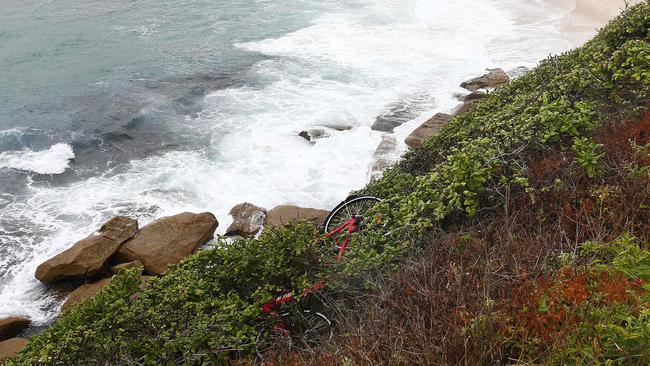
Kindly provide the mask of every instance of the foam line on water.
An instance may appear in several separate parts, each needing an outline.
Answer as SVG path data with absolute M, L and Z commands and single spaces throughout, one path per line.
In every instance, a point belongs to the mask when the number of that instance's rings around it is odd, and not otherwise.
M 72 147 L 70 145 L 62 143 L 57 143 L 49 148 L 48 150 L 40 151 L 25 150 L 16 152 L 8 152 L 0 153 L 0 168 L 8 168 L 32 172 L 39 174 L 62 174 L 69 166 L 70 161 L 75 157 Z

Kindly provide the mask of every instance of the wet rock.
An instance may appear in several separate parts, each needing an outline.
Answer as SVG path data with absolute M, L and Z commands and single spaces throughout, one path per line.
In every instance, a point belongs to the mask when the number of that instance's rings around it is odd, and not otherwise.
M 108 261 L 115 253 L 121 245 L 136 234 L 138 230 L 138 225 L 137 221 L 124 216 L 118 216 L 113 218 L 101 227 L 99 231 L 76 243 L 70 248 L 62 252 L 38 266 L 35 275 L 41 282 L 48 284 L 61 279 L 70 278 L 87 278 L 99 274 L 104 268 Z
M 27 317 L 21 316 L 13 316 L 0 319 L 0 342 L 14 337 L 21 333 L 24 330 L 31 324 L 31 320 Z
M 199 214 L 186 212 L 178 215 L 160 218 L 142 228 L 137 236 L 123 244 L 118 251 L 117 256 L 118 261 L 123 263 L 137 260 L 143 263 L 146 271 L 151 274 L 159 275 L 165 272 L 170 265 L 177 263 L 193 253 L 212 238 L 218 222 L 213 214 L 208 212 Z
M 440 132 L 443 126 L 447 123 L 452 119 L 452 115 L 447 114 L 443 113 L 438 113 L 417 128 L 405 139 L 405 143 L 412 149 L 419 147 L 424 139 L 428 138 Z
M 0 362 L 1 362 L 14 357 L 27 346 L 27 340 L 23 338 L 13 338 L 0 342 Z
M 140 268 L 144 271 L 144 266 L 142 262 L 135 260 L 137 261 L 133 261 L 119 264 L 114 266 L 110 268 L 110 273 L 114 275 L 118 273 L 123 270 L 135 268 Z
M 474 99 L 465 102 L 458 107 L 453 110 L 453 112 L 454 116 L 463 114 L 471 110 L 472 106 L 476 104 L 481 100 L 479 99 Z
M 468 102 L 485 98 L 487 95 L 487 93 L 480 91 L 475 91 L 462 97 L 460 100 L 464 102 Z
M 85 284 L 79 287 L 72 292 L 62 306 L 62 311 L 66 312 L 72 308 L 75 304 L 80 303 L 92 297 L 98 293 L 112 282 L 112 278 L 106 278 L 93 283 Z
M 397 142 L 394 136 L 390 135 L 383 135 L 381 141 L 373 155 L 373 163 L 370 174 L 372 182 L 380 178 L 385 170 L 393 164 L 396 160 L 395 152 L 397 146 Z
M 226 231 L 225 236 L 246 236 L 255 235 L 263 227 L 266 214 L 266 210 L 250 203 L 244 203 L 234 206 L 229 213 L 233 218 L 233 222 Z
M 319 128 L 313 128 L 315 129 L 305 130 L 300 132 L 298 136 L 302 137 L 308 141 L 313 144 L 319 139 L 330 137 L 330 135 L 325 129 Z
M 487 69 L 488 73 L 476 78 L 461 83 L 461 87 L 471 91 L 475 91 L 482 88 L 491 88 L 499 86 L 504 84 L 508 82 L 509 78 L 507 74 L 501 69 L 497 68 L 498 69 Z
M 274 226 L 297 221 L 310 221 L 316 224 L 321 224 L 329 213 L 328 211 L 310 208 L 305 208 L 289 205 L 282 205 L 274 208 L 267 213 L 266 218 L 265 225 Z
M 329 128 L 333 130 L 340 131 L 345 131 L 350 130 L 354 127 L 350 125 L 338 124 L 327 124 L 322 126 Z
M 507 71 L 507 75 L 509 76 L 510 80 L 514 80 L 524 75 L 529 72 L 530 72 L 530 69 L 526 67 L 522 66 L 521 66 L 514 69 Z

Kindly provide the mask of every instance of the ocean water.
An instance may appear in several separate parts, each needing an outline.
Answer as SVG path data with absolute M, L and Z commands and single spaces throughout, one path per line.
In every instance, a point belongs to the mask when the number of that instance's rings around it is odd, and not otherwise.
M 404 123 L 393 132 L 399 143 L 392 157 L 396 159 L 404 150 L 403 139 L 419 124 L 438 111 L 448 112 L 458 104 L 451 94 L 462 91 L 458 83 L 492 66 L 510 70 L 521 66 L 532 67 L 545 56 L 572 48 L 561 32 L 569 7 L 539 0 L 322 0 L 208 0 L 100 0 L 0 0 L 0 231 L 0 317 L 15 314 L 29 315 L 38 324 L 45 324 L 57 316 L 62 297 L 33 278 L 36 266 L 92 232 L 113 215 L 123 214 L 138 218 L 141 226 L 158 217 L 186 211 L 211 211 L 218 217 L 222 233 L 230 222 L 227 213 L 233 205 L 246 201 L 268 208 L 284 203 L 327 209 L 367 182 L 375 151 L 383 134 L 370 128 L 377 118 L 395 118 Z M 297 136 L 303 129 L 324 128 L 330 136 L 311 144 Z

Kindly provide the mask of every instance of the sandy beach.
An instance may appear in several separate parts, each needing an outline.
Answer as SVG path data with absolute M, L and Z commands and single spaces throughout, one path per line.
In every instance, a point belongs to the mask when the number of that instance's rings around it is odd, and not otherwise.
M 592 37 L 596 32 L 596 30 L 604 26 L 611 20 L 620 14 L 626 6 L 629 6 L 644 0 L 575 0 L 574 10 L 569 15 L 566 29 L 567 37 L 575 46 L 579 46 Z

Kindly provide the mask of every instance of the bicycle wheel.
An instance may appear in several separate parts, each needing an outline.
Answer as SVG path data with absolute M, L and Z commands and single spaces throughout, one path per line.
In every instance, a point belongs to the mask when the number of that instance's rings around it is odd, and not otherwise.
M 261 331 L 256 338 L 255 352 L 259 360 L 263 360 L 268 352 L 272 350 L 289 350 L 293 348 L 305 351 L 309 351 L 319 344 L 332 338 L 333 334 L 333 329 L 332 322 L 322 313 L 304 309 L 298 318 L 292 321 L 287 333 L 279 331 L 273 329 L 269 330 L 266 329 Z M 286 319 L 290 313 L 286 313 L 281 316 Z
M 303 310 L 301 318 L 294 325 L 294 333 L 295 338 L 293 342 L 293 346 L 304 351 L 310 351 L 315 347 L 332 338 L 333 334 L 333 324 L 325 315 L 319 312 L 308 310 Z
M 274 329 L 262 329 L 257 336 L 255 342 L 255 353 L 259 360 L 263 360 L 266 354 L 271 350 L 287 350 L 291 349 L 293 345 L 293 341 L 289 333 L 287 333 Z M 289 314 L 282 314 L 282 317 L 285 317 Z
M 352 218 L 361 216 L 362 218 L 367 219 L 366 214 L 376 203 L 381 202 L 381 199 L 373 196 L 361 196 L 357 197 L 354 197 L 347 199 L 339 204 L 330 212 L 325 221 L 323 229 L 325 234 L 336 229 Z

